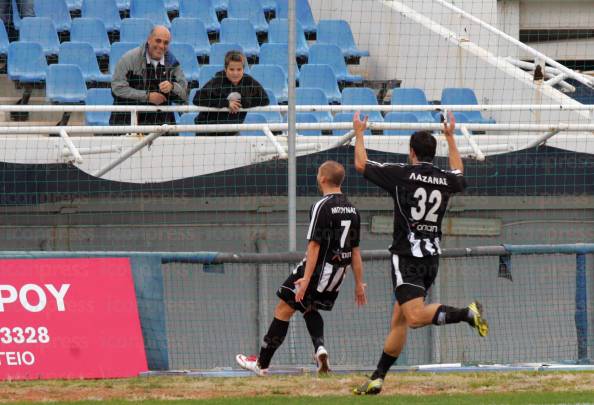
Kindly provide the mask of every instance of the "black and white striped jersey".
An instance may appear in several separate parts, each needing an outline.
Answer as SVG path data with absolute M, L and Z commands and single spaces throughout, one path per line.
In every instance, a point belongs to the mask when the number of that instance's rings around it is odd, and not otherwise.
M 467 185 L 461 172 L 456 170 L 452 171 L 443 170 L 426 161 L 415 165 L 403 164 L 379 163 L 368 160 L 365 168 L 364 177 L 389 192 L 394 200 L 394 223 L 393 242 L 389 250 L 394 254 L 418 257 L 434 256 L 441 254 L 440 242 L 442 235 L 441 225 L 445 214 L 450 196 L 455 193 L 462 192 Z
M 344 277 L 347 267 L 352 263 L 352 249 L 359 246 L 360 238 L 360 217 L 358 211 L 348 200 L 345 195 L 338 193 L 326 195 L 312 206 L 310 212 L 310 222 L 307 235 L 307 241 L 316 241 L 321 245 L 314 273 L 318 282 L 316 290 L 320 293 L 338 291 Z

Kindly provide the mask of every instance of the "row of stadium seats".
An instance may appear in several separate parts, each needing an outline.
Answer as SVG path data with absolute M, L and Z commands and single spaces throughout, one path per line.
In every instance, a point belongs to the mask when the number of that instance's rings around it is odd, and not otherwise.
M 334 45 L 313 45 L 311 49 L 310 64 L 303 65 L 298 73 L 299 86 L 322 88 L 331 103 L 341 103 L 341 96 L 338 83 L 362 83 L 363 77 L 349 74 L 339 49 Z M 66 42 L 59 45 L 58 56 L 59 64 L 73 64 L 80 68 L 84 82 L 88 83 L 89 87 L 110 83 L 118 60 L 129 50 L 138 45 L 131 43 L 116 43 L 111 46 L 111 54 L 108 75 L 101 72 L 95 55 L 90 45 L 86 43 Z M 36 83 L 41 84 L 45 81 L 48 65 L 41 46 L 36 42 L 12 42 L 8 48 L 8 75 L 11 80 L 23 83 Z M 261 64 L 246 67 L 246 72 L 250 74 L 265 87 L 273 90 L 277 98 L 282 102 L 286 102 L 288 87 L 287 47 L 280 44 L 263 44 Z M 171 50 L 178 59 L 190 84 L 198 83 L 202 86 L 224 67 L 224 56 L 231 49 L 241 50 L 241 46 L 230 44 L 214 44 L 211 56 L 213 63 L 199 67 L 190 44 L 171 44 Z
M 272 12 L 279 18 L 288 18 L 288 0 L 135 0 L 126 1 L 116 0 L 79 0 L 75 1 L 61 0 L 35 0 L 35 15 L 39 17 L 47 17 L 52 20 L 58 32 L 65 32 L 70 31 L 72 22 L 71 11 L 80 10 L 82 17 L 95 17 L 101 19 L 109 31 L 119 31 L 121 23 L 120 12 L 125 11 L 132 17 L 149 19 L 155 24 L 170 27 L 171 23 L 168 12 L 185 17 L 200 18 L 211 31 L 218 31 L 217 13 L 233 18 L 243 18 L 248 19 L 259 33 L 266 33 L 268 29 L 266 14 Z M 299 22 L 308 36 L 316 36 L 317 26 L 309 4 L 307 0 L 297 0 L 296 13 Z M 13 16 L 13 23 L 16 29 L 20 29 L 21 21 L 17 11 Z
M 406 112 L 391 112 L 384 115 L 379 111 L 363 111 L 362 113 L 368 115 L 371 122 L 406 122 L 439 123 L 439 116 L 428 111 Z M 345 88 L 342 92 L 343 105 L 366 105 L 375 106 L 379 104 L 373 89 L 368 88 Z M 422 89 L 414 88 L 394 88 L 392 92 L 391 105 L 429 105 Z M 457 105 L 477 105 L 478 101 L 473 90 L 468 88 L 447 88 L 442 91 L 442 104 Z M 296 90 L 296 105 L 326 105 L 328 101 L 321 89 L 301 87 Z M 347 115 L 352 120 L 352 113 L 339 113 L 334 116 L 329 112 L 310 112 L 297 114 L 298 122 L 345 122 Z M 111 105 L 113 101 L 110 89 L 88 89 L 86 100 L 87 105 Z M 284 121 L 283 115 L 279 112 L 249 112 L 245 123 L 279 123 Z M 480 111 L 471 111 L 463 113 L 453 112 L 459 123 L 492 123 L 496 121 L 482 117 Z M 109 113 L 87 113 L 87 125 L 109 125 Z M 193 124 L 194 113 L 186 113 L 181 116 L 179 123 L 184 124 Z M 270 89 L 266 90 L 272 106 L 278 104 L 278 100 Z M 383 134 L 399 135 L 408 134 L 411 132 L 393 130 Z M 190 104 L 193 99 L 197 89 L 193 89 L 189 95 Z M 249 121 L 260 119 L 258 116 L 264 117 L 264 121 Z M 337 135 L 345 131 L 335 131 Z
M 208 57 L 211 49 L 208 26 L 201 20 L 193 17 L 178 17 L 171 23 L 172 43 L 186 43 L 193 46 L 196 57 Z M 69 27 L 71 42 L 87 42 L 92 46 L 97 56 L 108 56 L 110 52 L 110 40 L 108 34 L 109 29 L 101 19 L 96 17 L 76 18 Z M 369 55 L 369 53 L 358 49 L 348 22 L 341 20 L 320 20 L 317 44 L 333 44 L 339 47 L 346 60 Z M 55 23 L 47 17 L 25 17 L 20 24 L 20 41 L 40 43 L 48 56 L 57 54 L 60 42 Z M 240 44 L 248 57 L 258 58 L 260 48 L 260 44 L 256 30 L 249 20 L 237 18 L 225 18 L 220 24 L 220 42 Z M 145 41 L 154 24 L 149 18 L 128 18 L 123 20 L 119 26 L 120 42 L 127 42 L 139 44 Z M 288 44 L 288 19 L 276 18 L 269 23 L 268 43 Z M 298 24 L 297 47 L 297 57 L 307 58 L 309 54 L 309 47 L 302 27 Z M 5 46 L 9 41 L 3 23 L 0 27 L 1 39 Z

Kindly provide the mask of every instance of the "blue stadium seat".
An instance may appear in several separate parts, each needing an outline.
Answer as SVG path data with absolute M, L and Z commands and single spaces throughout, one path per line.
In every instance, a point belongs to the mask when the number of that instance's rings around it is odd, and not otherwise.
M 323 90 L 319 88 L 310 88 L 300 87 L 296 89 L 296 105 L 328 105 L 328 100 Z M 311 112 L 312 115 L 316 116 L 319 122 L 332 122 L 333 119 L 331 113 L 327 111 L 319 111 L 317 112 Z
M 287 79 L 281 67 L 274 65 L 268 65 L 260 64 L 258 65 L 253 65 L 251 69 L 250 75 L 260 83 L 265 88 L 270 90 L 274 93 L 275 97 L 279 103 L 286 103 L 288 98 L 288 88 Z
M 243 52 L 243 48 L 239 44 L 235 43 L 216 43 L 211 46 L 210 58 L 209 59 L 209 64 L 214 65 L 224 65 L 225 56 L 229 51 L 234 50 L 238 51 Z
M 199 84 L 201 88 L 202 87 L 210 80 L 220 71 L 224 70 L 224 65 L 215 65 L 209 64 L 211 65 L 203 65 L 200 70 L 199 80 Z
M 124 11 L 130 10 L 130 0 L 116 0 L 116 3 L 119 11 Z
M 263 43 L 260 52 L 259 64 L 263 64 L 274 65 L 280 66 L 287 77 L 288 77 L 288 48 L 286 44 L 268 43 Z M 297 78 L 299 72 L 296 70 Z
M 139 46 L 137 43 L 118 42 L 112 44 L 110 53 L 109 64 L 109 74 L 113 77 L 117 63 L 124 54 L 129 51 Z
M 342 105 L 370 105 L 377 106 L 378 102 L 375 94 L 372 89 L 359 87 L 343 88 L 342 95 Z M 369 121 L 378 122 L 383 122 L 384 119 L 380 111 L 374 110 L 376 111 L 362 111 L 365 115 L 369 116 Z
M 395 88 L 392 90 L 391 103 L 393 105 L 429 105 L 423 90 L 418 88 Z M 417 111 L 413 112 L 408 112 L 416 117 L 418 122 L 425 123 L 433 123 L 437 122 L 430 111 Z
M 302 66 L 299 78 L 300 87 L 319 88 L 323 90 L 330 103 L 340 103 L 342 98 L 333 69 L 328 65 L 321 65 L 308 64 Z
M 86 105 L 113 105 L 113 97 L 110 89 L 104 88 L 92 88 L 87 91 Z M 93 126 L 107 126 L 109 123 L 111 112 L 85 112 L 85 119 L 86 125 Z
M 83 3 L 81 13 L 82 17 L 89 18 L 96 18 L 102 20 L 105 27 L 108 32 L 119 31 L 122 23 L 118 7 L 115 0 L 83 0 Z
M 478 105 L 478 100 L 473 90 L 469 88 L 445 88 L 442 90 L 441 101 L 442 105 Z M 480 111 L 465 111 L 464 115 L 469 121 L 467 122 L 473 123 L 490 124 L 495 123 L 495 120 L 483 117 Z M 455 113 L 456 115 L 460 113 Z
M 42 48 L 39 43 L 31 42 L 24 42 L 20 41 L 10 43 L 8 48 L 7 71 L 8 75 L 11 80 L 26 83 L 41 83 L 45 81 L 48 67 L 46 59 Z
M 36 42 L 41 45 L 46 56 L 49 55 L 57 55 L 59 50 L 59 40 L 54 26 L 50 18 L 46 17 L 26 17 L 21 20 L 20 40 L 27 42 Z
M 188 81 L 194 81 L 198 82 L 200 73 L 200 69 L 194 52 L 194 48 L 189 44 L 181 43 L 174 43 L 170 45 L 169 50 L 176 58 L 179 62 L 181 66 L 185 76 Z
M 268 33 L 268 23 L 266 20 L 265 15 L 259 0 L 229 0 L 227 14 L 228 18 L 243 19 L 247 18 L 252 24 L 257 34 L 258 33 Z
M 211 0 L 215 12 L 227 12 L 229 0 Z
M 343 56 L 347 58 L 355 57 L 364 57 L 369 56 L 369 52 L 360 50 L 357 47 L 350 26 L 347 21 L 341 20 L 320 20 L 318 26 L 317 43 L 327 43 L 337 45 L 343 53 Z
M 120 42 L 124 42 L 131 43 L 140 44 L 144 43 L 147 39 L 150 32 L 154 27 L 153 23 L 149 20 L 145 18 L 129 18 L 122 20 L 121 24 L 120 35 Z
M 349 83 L 362 83 L 364 77 L 358 75 L 349 74 L 347 66 L 341 51 L 338 46 L 331 44 L 316 44 L 311 46 L 310 50 L 308 63 L 313 64 L 326 64 L 331 66 L 336 76 L 337 80 Z
M 417 117 L 411 113 L 395 112 L 389 112 L 385 117 L 385 123 L 407 123 L 418 122 Z M 416 131 L 412 130 L 384 130 L 384 135 L 410 135 Z
M 243 123 L 246 124 L 267 124 L 268 122 L 266 117 L 259 112 L 248 112 Z M 240 136 L 265 136 L 264 131 L 254 131 L 242 130 L 240 132 Z
M 260 49 L 255 29 L 248 19 L 236 19 L 226 18 L 221 23 L 220 43 L 236 43 L 241 45 L 244 51 L 244 53 L 248 58 L 253 57 L 258 57 Z
M 268 43 L 273 44 L 284 44 L 286 47 L 288 43 L 288 20 L 286 19 L 275 18 L 269 22 L 268 37 Z M 301 24 L 297 20 L 296 35 L 297 36 L 296 43 L 296 56 L 307 58 L 309 55 L 309 47 Z
M 9 41 L 6 29 L 5 28 L 3 21 L 0 20 L 0 55 L 4 55 L 3 56 L 7 55 L 8 51 Z
M 87 95 L 87 88 L 82 73 L 77 65 L 54 64 L 49 66 L 46 87 L 46 97 L 50 102 L 55 103 L 76 104 L 85 102 Z
M 179 1 L 180 0 L 165 0 L 165 7 L 168 12 L 174 12 L 179 11 L 180 6 Z
M 66 0 L 66 4 L 68 8 L 69 11 L 80 11 L 82 7 L 83 0 Z
M 186 112 L 181 115 L 177 120 L 177 124 L 180 125 L 195 125 L 195 119 L 198 114 L 194 112 Z M 181 132 L 180 131 L 179 136 L 195 136 L 195 132 Z M 191 99 L 190 102 L 191 104 Z
M 320 123 L 320 117 L 314 113 L 304 112 L 296 113 L 296 123 Z M 298 130 L 297 133 L 304 136 L 321 136 L 322 134 L 321 130 Z
M 283 122 L 283 118 L 282 114 L 278 111 L 270 112 L 264 112 L 260 111 L 262 112 L 258 112 L 258 114 L 264 115 L 269 123 L 281 123 Z M 278 105 L 278 102 L 274 94 L 271 90 L 267 89 L 265 89 L 269 100 L 269 104 L 270 106 L 274 106 Z
M 196 18 L 202 21 L 208 33 L 214 33 L 218 34 L 220 31 L 220 22 L 219 22 L 214 8 L 210 0 L 180 0 L 180 17 L 187 18 Z
M 130 7 L 130 17 L 135 18 L 147 18 L 156 25 L 162 25 L 170 29 L 171 24 L 165 8 L 164 0 L 131 0 Z
M 354 113 L 352 112 L 340 112 L 340 113 L 335 114 L 333 122 L 338 123 L 348 122 L 352 123 Z M 345 135 L 350 130 L 340 129 L 333 129 L 332 131 L 334 135 Z M 372 134 L 370 129 L 366 129 L 365 131 L 365 135 L 370 135 Z
M 36 0 L 34 3 L 35 17 L 45 17 L 50 18 L 58 32 L 65 32 L 70 30 L 72 20 L 67 6 L 65 0 Z
M 86 82 L 110 83 L 111 79 L 110 75 L 101 73 L 94 51 L 90 44 L 79 42 L 65 42 L 60 45 L 59 56 L 59 63 L 77 65 L 80 69 Z
M 206 29 L 201 21 L 195 18 L 180 18 L 175 19 L 172 24 L 171 32 L 173 43 L 183 43 L 191 45 L 194 51 L 195 56 L 200 57 L 205 57 L 210 55 L 211 47 Z
M 262 8 L 265 13 L 272 12 L 276 12 L 277 7 L 276 0 L 259 0 L 260 4 Z
M 106 29 L 102 21 L 96 18 L 75 18 L 72 23 L 70 39 L 73 42 L 85 42 L 91 45 L 96 55 L 99 56 L 109 55 L 111 45 L 107 33 Z
M 313 16 L 308 0 L 296 0 L 296 15 L 297 19 L 303 28 L 306 36 L 312 36 L 316 35 L 317 25 Z M 288 18 L 288 0 L 277 0 L 276 18 L 282 18 L 284 19 Z

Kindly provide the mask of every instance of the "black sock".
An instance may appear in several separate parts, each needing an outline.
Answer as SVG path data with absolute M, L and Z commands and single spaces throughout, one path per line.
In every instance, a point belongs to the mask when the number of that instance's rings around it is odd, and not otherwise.
M 289 325 L 289 321 L 284 321 L 274 318 L 270 325 L 269 329 L 263 340 L 263 344 L 260 350 L 258 361 L 260 368 L 267 369 L 276 350 L 283 342 L 287 333 Z
M 304 314 L 304 319 L 314 347 L 315 352 L 319 347 L 324 345 L 324 324 L 322 316 L 319 312 L 314 310 L 315 311 L 309 311 Z
M 391 366 L 395 363 L 398 357 L 394 357 L 389 355 L 382 351 L 382 354 L 376 369 L 372 375 L 370 379 L 374 380 L 378 378 L 384 379 Z
M 468 308 L 457 308 L 444 305 L 441 305 L 437 310 L 434 317 L 432 322 L 434 325 L 438 325 L 453 324 L 461 322 L 466 322 L 472 325 L 473 319 Z

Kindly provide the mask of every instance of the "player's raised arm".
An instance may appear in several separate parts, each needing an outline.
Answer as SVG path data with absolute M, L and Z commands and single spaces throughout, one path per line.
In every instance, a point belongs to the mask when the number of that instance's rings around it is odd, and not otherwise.
M 455 126 L 456 122 L 453 114 L 450 110 L 448 113 L 448 120 L 443 123 L 444 127 L 443 131 L 448 144 L 449 156 L 449 164 L 451 170 L 458 170 L 463 173 L 463 163 L 456 145 L 454 134 L 455 134 Z
M 364 173 L 367 160 L 367 154 L 365 149 L 364 140 L 364 132 L 367 126 L 368 119 L 367 115 L 363 121 L 361 121 L 359 112 L 356 112 L 353 117 L 353 128 L 355 132 L 355 167 L 358 173 Z
M 314 272 L 318 257 L 320 248 L 320 244 L 316 241 L 310 240 L 307 245 L 306 260 L 306 264 L 303 277 L 299 279 L 295 282 L 295 286 L 297 290 L 295 296 L 296 302 L 301 302 L 304 296 L 307 289 L 312 276 Z
M 357 305 L 361 306 L 367 304 L 367 299 L 365 291 L 366 286 L 363 282 L 363 267 L 361 255 L 359 246 L 352 249 L 352 262 L 351 264 L 353 271 L 355 286 L 355 300 Z

